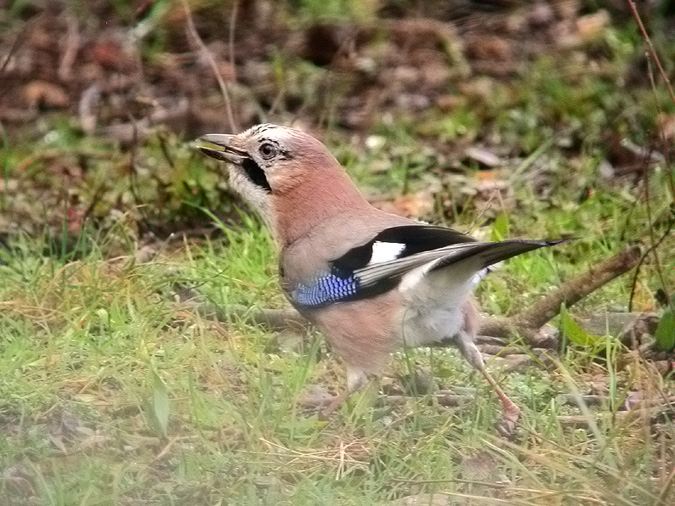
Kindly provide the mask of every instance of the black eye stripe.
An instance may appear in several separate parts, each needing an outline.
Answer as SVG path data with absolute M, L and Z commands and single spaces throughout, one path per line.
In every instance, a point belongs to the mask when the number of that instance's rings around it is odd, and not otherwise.
M 269 193 L 272 193 L 272 189 L 266 176 L 265 173 L 255 161 L 250 158 L 245 158 L 242 164 L 242 167 L 248 179 L 257 186 Z

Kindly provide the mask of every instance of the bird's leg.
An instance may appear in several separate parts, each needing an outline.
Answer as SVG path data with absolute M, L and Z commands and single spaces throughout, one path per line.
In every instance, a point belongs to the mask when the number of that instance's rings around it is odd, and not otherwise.
M 484 368 L 479 370 L 492 387 L 499 398 L 502 406 L 502 418 L 499 423 L 497 428 L 502 435 L 509 437 L 513 435 L 515 431 L 520 415 L 520 409 L 505 393 L 490 374 L 484 369 Z
M 368 384 L 368 376 L 363 370 L 347 366 L 347 386 L 346 390 L 334 397 L 334 398 L 325 408 L 320 411 L 319 417 L 324 420 L 328 419 L 337 409 L 341 407 L 352 394 L 360 390 Z
M 498 431 L 504 436 L 509 437 L 513 435 L 520 416 L 520 409 L 505 393 L 494 379 L 487 371 L 482 357 L 471 336 L 464 332 L 460 332 L 457 336 L 456 342 L 462 354 L 469 363 L 483 375 L 498 397 L 502 407 L 502 418 L 497 427 Z

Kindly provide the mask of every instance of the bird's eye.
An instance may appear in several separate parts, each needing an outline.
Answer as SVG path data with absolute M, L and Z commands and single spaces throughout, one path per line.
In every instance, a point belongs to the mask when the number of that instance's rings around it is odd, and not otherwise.
M 264 143 L 260 146 L 259 151 L 262 157 L 267 160 L 272 158 L 277 155 L 277 150 L 275 146 L 273 144 L 269 143 Z

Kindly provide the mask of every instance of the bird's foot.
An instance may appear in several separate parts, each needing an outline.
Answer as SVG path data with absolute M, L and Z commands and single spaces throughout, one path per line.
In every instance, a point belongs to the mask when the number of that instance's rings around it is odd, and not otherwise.
M 512 439 L 515 435 L 516 430 L 520 416 L 520 409 L 512 402 L 510 403 L 504 403 L 502 407 L 502 415 L 497 425 L 497 430 L 501 436 L 507 439 Z
M 318 416 L 319 420 L 324 421 L 328 421 L 337 410 L 343 405 L 346 400 L 346 396 L 343 394 L 341 394 L 336 396 L 324 407 L 319 411 Z
M 346 397 L 344 394 L 336 395 L 332 394 L 322 387 L 314 386 L 300 399 L 299 404 L 306 412 L 318 414 L 319 420 L 328 420 L 335 411 L 340 408 L 344 402 Z

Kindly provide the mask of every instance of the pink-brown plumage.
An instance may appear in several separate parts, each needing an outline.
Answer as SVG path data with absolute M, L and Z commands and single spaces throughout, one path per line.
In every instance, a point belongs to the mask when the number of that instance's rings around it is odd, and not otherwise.
M 202 151 L 213 157 L 231 162 L 230 177 L 233 186 L 258 210 L 272 230 L 280 250 L 280 270 L 282 287 L 290 302 L 325 334 L 333 349 L 344 361 L 347 368 L 348 392 L 361 388 L 369 374 L 380 374 L 390 353 L 400 347 L 454 343 L 469 362 L 485 376 L 501 400 L 507 429 L 513 430 L 519 411 L 485 370 L 481 355 L 473 342 L 478 326 L 478 315 L 471 294 L 482 270 L 490 264 L 533 249 L 554 244 L 544 241 L 504 241 L 500 243 L 481 243 L 459 233 L 383 212 L 370 205 L 337 161 L 319 141 L 298 130 L 272 125 L 258 125 L 236 136 L 213 134 L 202 137 Z
M 401 346 L 397 337 L 401 330 L 395 326 L 401 315 L 396 313 L 403 311 L 399 294 L 395 291 L 390 291 L 367 301 L 359 300 L 344 303 L 344 307 L 333 305 L 307 316 L 326 336 L 332 348 L 343 360 L 349 369 L 371 375 L 380 375 L 388 360 L 391 353 Z M 345 312 L 350 316 L 346 319 Z

